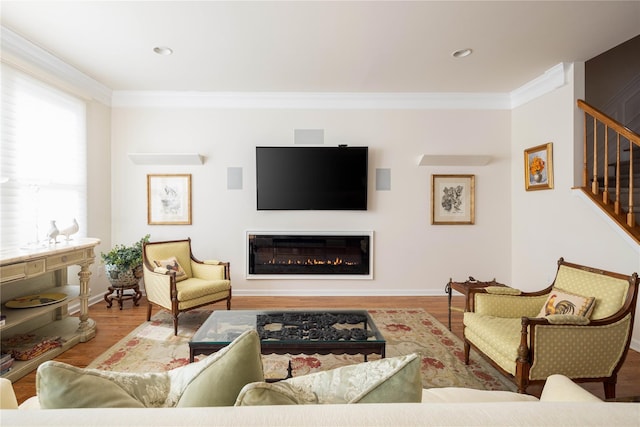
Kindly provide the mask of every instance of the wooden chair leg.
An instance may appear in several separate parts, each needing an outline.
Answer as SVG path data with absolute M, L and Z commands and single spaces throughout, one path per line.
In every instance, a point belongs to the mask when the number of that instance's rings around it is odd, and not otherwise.
M 465 365 L 467 365 L 469 364 L 470 354 L 470 345 L 468 342 L 464 341 L 464 361 Z
M 611 381 L 606 379 L 603 383 L 605 396 L 605 399 L 614 399 L 616 396 L 616 385 L 617 379 L 615 378 Z
M 517 372 L 516 375 L 515 380 L 517 388 L 517 392 L 521 394 L 526 394 L 526 391 L 528 387 L 528 379 L 520 376 L 519 377 Z
M 150 321 L 151 317 L 152 310 L 152 306 L 151 302 L 148 302 L 147 309 L 147 321 Z
M 173 317 L 174 335 L 178 336 L 177 335 L 178 325 L 178 315 L 176 314 L 175 313 Z

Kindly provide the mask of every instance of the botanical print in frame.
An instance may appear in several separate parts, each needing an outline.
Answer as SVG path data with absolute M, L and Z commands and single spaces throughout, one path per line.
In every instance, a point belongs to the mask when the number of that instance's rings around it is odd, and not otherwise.
M 452 225 L 475 224 L 475 175 L 432 175 L 431 196 L 431 223 L 435 225 Z
M 525 187 L 526 191 L 553 189 L 553 172 L 552 149 L 552 143 L 544 144 L 524 150 L 524 157 Z
M 191 225 L 191 174 L 160 174 L 156 175 L 150 174 L 147 177 L 148 213 L 148 225 Z

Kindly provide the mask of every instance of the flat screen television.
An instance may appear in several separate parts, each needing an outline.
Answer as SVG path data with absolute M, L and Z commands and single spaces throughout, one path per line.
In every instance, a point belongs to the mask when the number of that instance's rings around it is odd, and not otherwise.
M 367 210 L 368 161 L 368 147 L 348 147 L 344 146 L 334 147 L 292 147 L 283 146 L 279 147 L 256 147 L 257 210 Z

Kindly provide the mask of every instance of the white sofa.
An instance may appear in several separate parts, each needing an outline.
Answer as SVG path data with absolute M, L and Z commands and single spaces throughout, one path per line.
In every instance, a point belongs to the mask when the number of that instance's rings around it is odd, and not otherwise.
M 4 379 L 0 380 L 0 425 L 5 426 L 196 426 L 423 426 L 559 426 L 601 426 L 605 425 L 626 426 L 640 426 L 640 404 L 603 402 L 563 376 L 555 375 L 548 378 L 539 400 L 531 396 L 508 392 L 485 391 L 457 388 L 424 389 L 422 403 L 351 404 L 179 408 L 140 408 L 58 409 L 38 410 L 38 399 L 34 396 L 18 407 L 10 382 Z

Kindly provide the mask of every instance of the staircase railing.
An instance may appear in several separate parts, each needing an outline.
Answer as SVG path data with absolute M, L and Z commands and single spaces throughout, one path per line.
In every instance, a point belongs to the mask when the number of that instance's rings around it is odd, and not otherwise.
M 592 199 L 602 207 L 605 211 L 640 243 L 640 228 L 637 224 L 636 215 L 640 213 L 635 211 L 635 199 L 640 197 L 637 193 L 640 188 L 640 136 L 612 118 L 582 100 L 577 100 L 577 106 L 584 111 L 584 145 L 583 176 L 582 189 L 590 195 Z M 609 174 L 611 169 L 615 171 L 613 175 Z

